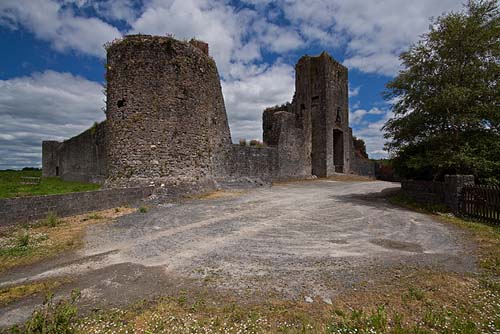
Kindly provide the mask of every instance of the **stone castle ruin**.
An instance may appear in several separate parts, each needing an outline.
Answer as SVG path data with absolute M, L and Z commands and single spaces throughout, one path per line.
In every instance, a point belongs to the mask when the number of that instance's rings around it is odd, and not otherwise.
M 348 109 L 348 70 L 324 52 L 318 57 L 303 56 L 296 65 L 296 91 L 292 101 L 281 106 L 267 109 L 263 113 L 264 147 L 245 146 L 232 143 L 217 66 L 208 53 L 208 45 L 200 41 L 183 42 L 170 37 L 131 35 L 109 46 L 107 54 L 106 120 L 65 142 L 43 141 L 43 177 L 58 176 L 65 180 L 102 183 L 108 188 L 125 186 L 152 185 L 191 191 L 213 189 L 221 184 L 241 181 L 274 180 L 331 176 L 335 173 L 352 173 L 373 176 L 374 165 L 354 154 Z

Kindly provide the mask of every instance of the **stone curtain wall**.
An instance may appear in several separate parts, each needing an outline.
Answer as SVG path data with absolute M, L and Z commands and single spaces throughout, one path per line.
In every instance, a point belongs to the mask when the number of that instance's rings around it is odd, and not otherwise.
M 145 187 L 143 188 L 120 188 L 94 191 L 55 195 L 51 195 L 0 199 L 0 226 L 9 225 L 22 222 L 27 222 L 39 219 L 45 218 L 49 212 L 53 212 L 61 217 L 83 213 L 91 211 L 108 209 L 119 206 L 135 204 L 153 194 L 153 187 Z
M 126 186 L 142 184 L 171 184 L 199 182 L 203 183 L 220 172 L 224 157 L 230 149 L 231 139 L 218 72 L 214 60 L 207 55 L 208 49 L 198 42 L 188 43 L 165 37 L 142 35 L 133 35 L 111 45 L 107 51 L 107 115 L 109 146 L 109 157 L 107 186 Z
M 470 175 L 446 175 L 444 182 L 409 180 L 404 180 L 401 182 L 401 186 L 403 193 L 418 201 L 431 204 L 442 204 L 446 205 L 456 212 L 458 209 L 459 198 L 462 188 L 467 185 L 474 185 L 474 176 Z
M 281 106 L 271 107 L 264 110 L 262 118 L 263 122 L 263 140 L 266 145 L 273 146 L 277 146 L 279 142 L 280 133 L 282 132 L 280 119 L 285 116 L 289 114 L 294 115 L 293 105 L 288 103 Z M 288 126 L 296 127 L 299 126 L 295 123 L 293 123 Z
M 231 148 L 231 152 L 228 163 L 227 176 L 234 178 L 244 177 L 255 178 L 259 178 L 265 180 L 273 179 L 276 175 L 278 166 L 277 161 L 277 152 L 276 148 L 268 147 L 260 147 L 242 146 L 234 143 Z
M 42 144 L 42 177 L 51 177 L 60 176 L 63 180 L 92 183 L 103 183 L 106 176 L 106 121 L 93 126 L 84 132 L 63 142 L 51 141 L 44 141 Z
M 376 164 L 372 161 L 368 159 L 361 157 L 360 157 L 355 154 L 353 155 L 353 159 L 351 162 L 351 171 L 355 174 L 368 177 L 375 178 L 376 176 Z
M 311 163 L 310 146 L 306 136 L 306 133 L 303 131 L 302 120 L 297 118 L 297 114 L 285 113 L 280 115 L 278 121 L 280 129 L 279 142 L 277 147 L 278 153 L 278 159 L 277 178 L 281 180 L 301 178 L 307 178 L 311 177 Z M 300 126 L 296 126 L 298 122 Z

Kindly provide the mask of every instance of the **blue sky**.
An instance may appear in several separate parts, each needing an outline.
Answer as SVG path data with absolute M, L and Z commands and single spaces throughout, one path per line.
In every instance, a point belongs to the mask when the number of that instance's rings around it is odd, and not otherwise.
M 303 54 L 315 55 L 325 50 L 350 69 L 350 121 L 355 135 L 365 140 L 370 158 L 386 157 L 383 147 L 384 140 L 380 128 L 391 115 L 390 104 L 382 99 L 383 86 L 400 70 L 398 55 L 428 30 L 431 18 L 461 7 L 461 0 L 302 0 L 249 0 L 243 1 L 201 0 L 0 0 L 0 169 L 41 165 L 41 141 L 49 139 L 62 140 L 77 134 L 104 118 L 104 97 L 103 93 L 105 53 L 102 44 L 130 33 L 138 33 L 162 35 L 171 34 L 180 39 L 198 38 L 209 43 L 210 53 L 216 60 L 220 74 L 233 140 L 261 138 L 262 128 L 261 116 L 263 108 L 290 101 L 294 91 L 294 65 Z

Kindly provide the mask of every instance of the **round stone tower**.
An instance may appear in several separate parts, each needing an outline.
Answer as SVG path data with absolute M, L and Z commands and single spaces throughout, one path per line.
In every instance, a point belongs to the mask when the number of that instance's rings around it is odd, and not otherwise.
M 107 51 L 107 106 L 106 110 L 108 138 L 108 177 L 106 183 L 110 186 L 155 184 L 161 185 L 205 184 L 218 174 L 224 163 L 225 153 L 231 144 L 230 134 L 218 72 L 214 60 L 208 56 L 208 44 L 199 41 L 183 42 L 172 38 L 144 35 L 132 35 L 112 44 Z

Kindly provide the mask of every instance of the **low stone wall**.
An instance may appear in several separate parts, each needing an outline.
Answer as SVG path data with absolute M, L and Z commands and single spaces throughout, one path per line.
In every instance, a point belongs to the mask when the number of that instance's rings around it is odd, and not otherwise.
M 122 188 L 64 194 L 0 199 L 0 226 L 11 225 L 16 223 L 33 221 L 34 220 L 45 218 L 49 212 L 53 212 L 61 217 L 83 213 L 96 210 L 102 210 L 112 208 L 118 206 L 136 203 L 150 196 L 153 192 L 153 187 L 140 188 Z
M 375 178 L 376 176 L 375 172 L 376 170 L 376 164 L 372 161 L 371 160 L 360 157 L 359 157 L 355 154 L 354 153 L 354 157 L 351 163 L 351 171 L 355 174 L 368 177 Z
M 444 204 L 445 198 L 446 187 L 444 182 L 423 181 L 417 180 L 403 180 L 401 183 L 401 187 L 405 194 L 410 196 L 416 200 L 429 203 L 437 203 Z
M 459 199 L 461 191 L 464 186 L 474 184 L 474 176 L 470 175 L 446 175 L 444 182 L 425 181 L 413 180 L 405 180 L 401 181 L 401 190 L 407 195 L 418 201 L 431 204 L 444 204 L 454 211 L 458 210 Z
M 238 178 L 242 177 L 253 178 L 258 178 L 266 180 L 271 179 L 275 176 L 278 167 L 277 160 L 277 152 L 276 148 L 270 147 L 262 147 L 242 146 L 234 143 L 231 148 L 227 171 L 227 175 L 231 178 Z

